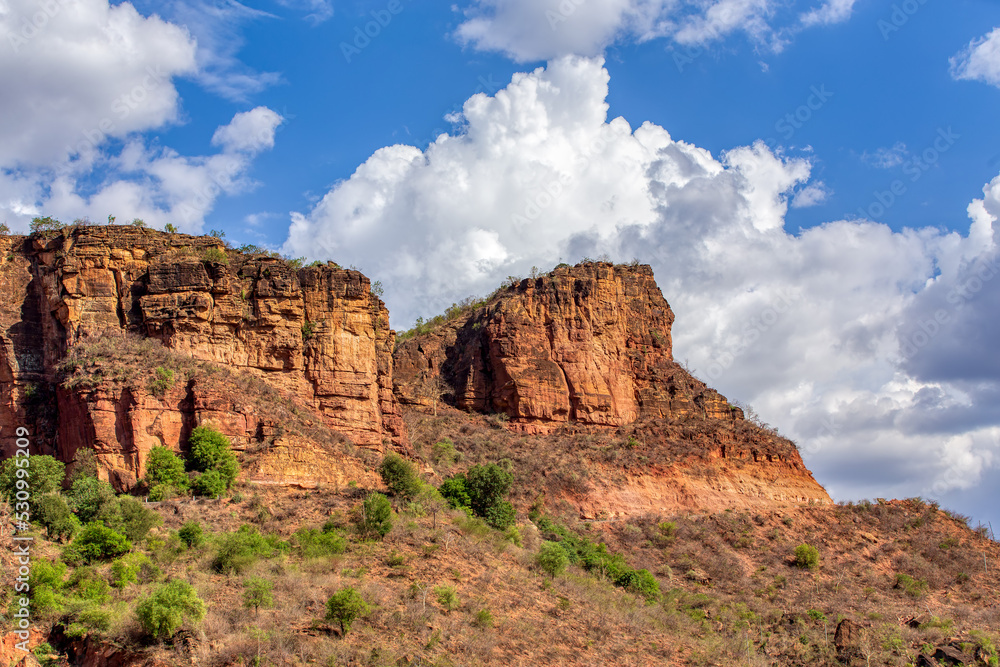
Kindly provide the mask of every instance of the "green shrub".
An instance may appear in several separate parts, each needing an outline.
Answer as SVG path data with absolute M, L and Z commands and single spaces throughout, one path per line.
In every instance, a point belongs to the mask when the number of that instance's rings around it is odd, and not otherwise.
M 553 579 L 563 573 L 567 568 L 569 564 L 569 559 L 565 550 L 561 547 L 559 543 L 548 541 L 544 541 L 536 557 L 536 563 Z
M 345 553 L 347 546 L 347 541 L 338 533 L 331 531 L 322 531 L 303 527 L 296 531 L 293 537 L 302 558 L 318 558 Z
M 336 593 L 328 599 L 326 616 L 327 620 L 339 623 L 342 635 L 346 635 L 350 630 L 353 623 L 356 619 L 370 612 L 370 607 L 353 587 L 345 587 Z
M 148 388 L 151 394 L 160 398 L 164 397 L 165 393 L 173 387 L 175 380 L 175 374 L 173 370 L 159 366 L 154 369 L 154 376 L 149 380 Z
M 150 451 L 146 464 L 145 482 L 150 488 L 150 498 L 153 499 L 153 490 L 157 487 L 163 487 L 184 490 L 188 489 L 188 478 L 185 472 L 184 463 L 173 451 L 161 446 L 154 446 Z
M 502 500 L 489 507 L 484 517 L 485 522 L 495 529 L 503 531 L 512 526 L 516 520 L 516 510 L 510 502 Z
M 213 471 L 218 473 L 225 486 L 226 491 L 231 487 L 239 472 L 239 464 L 231 450 L 229 439 L 210 426 L 204 425 L 196 428 L 192 431 L 189 441 L 191 446 L 190 461 L 193 470 L 206 474 Z M 205 482 L 205 489 L 213 489 L 217 488 L 214 476 L 210 480 Z
M 111 588 L 107 581 L 92 567 L 80 567 L 73 572 L 65 586 L 72 589 L 76 598 L 101 605 L 111 602 Z
M 523 547 L 523 540 L 520 532 L 517 526 L 513 525 L 509 525 L 504 532 L 504 534 L 506 539 L 518 547 Z
M 461 460 L 462 456 L 456 449 L 453 443 L 450 439 L 445 438 L 432 446 L 432 459 L 435 463 L 449 466 L 457 461 Z
M 46 528 L 47 534 L 50 539 L 67 540 L 73 537 L 82 525 L 63 496 L 56 494 L 45 494 L 35 502 L 35 510 L 33 518 Z
M 145 583 L 154 579 L 160 574 L 159 569 L 151 561 L 147 555 L 140 553 L 130 553 L 113 562 L 111 566 L 111 584 L 117 588 L 125 588 L 131 584 L 141 582 Z
M 29 229 L 32 234 L 63 230 L 65 225 L 56 219 L 49 216 L 33 218 L 29 225 Z
M 355 515 L 355 524 L 358 530 L 363 536 L 381 539 L 391 530 L 393 524 L 391 505 L 387 497 L 379 493 L 373 493 L 365 499 Z
M 261 607 L 267 608 L 272 607 L 274 603 L 272 591 L 274 587 L 272 583 L 260 577 L 251 577 L 244 583 L 243 604 L 245 608 L 253 608 L 256 615 Z
M 802 544 L 795 548 L 794 557 L 795 565 L 800 568 L 807 569 L 815 569 L 819 567 L 820 559 L 818 550 L 813 546 L 806 544 Z
M 647 569 L 633 570 L 629 568 L 627 571 L 621 573 L 615 581 L 615 584 L 635 594 L 643 596 L 649 602 L 653 602 L 661 597 L 659 583 L 653 575 Z
M 915 598 L 921 597 L 927 593 L 929 587 L 927 581 L 915 579 L 907 574 L 900 573 L 895 576 L 894 588 L 903 590 L 908 595 Z
M 409 499 L 417 495 L 422 485 L 414 464 L 391 452 L 383 459 L 379 471 L 383 481 L 391 494 Z
M 118 499 L 121 521 L 121 532 L 134 543 L 142 541 L 153 527 L 160 524 L 162 520 L 158 514 L 145 506 L 142 502 L 132 497 L 125 496 Z
M 180 628 L 186 620 L 197 623 L 203 619 L 205 614 L 205 605 L 191 585 L 184 581 L 177 580 L 158 586 L 151 596 L 139 603 L 136 608 L 136 614 L 140 623 L 145 631 L 154 638 L 161 639 L 172 637 Z
M 32 611 L 39 616 L 60 612 L 63 607 L 64 599 L 60 592 L 64 589 L 67 566 L 62 562 L 37 559 L 32 562 L 29 577 L 29 591 Z
M 461 603 L 454 586 L 442 585 L 434 588 L 433 591 L 439 604 L 440 604 L 449 612 L 459 608 Z
M 195 548 L 201 546 L 204 542 L 204 533 L 200 522 L 192 520 L 185 523 L 178 531 L 178 535 L 182 542 L 189 548 Z
M 120 533 L 98 522 L 92 522 L 83 527 L 73 541 L 63 552 L 64 559 L 71 563 L 81 563 L 85 564 L 97 561 L 111 560 L 126 553 L 131 550 L 132 546 L 128 539 Z
M 472 509 L 478 516 L 485 517 L 490 509 L 504 500 L 513 482 L 512 474 L 495 463 L 491 463 L 484 466 L 472 466 L 465 475 L 465 485 L 469 496 Z
M 192 482 L 191 486 L 195 495 L 213 498 L 219 498 L 225 494 L 228 489 L 228 485 L 222 474 L 217 470 L 210 470 L 196 476 Z
M 217 248 L 207 248 L 204 252 L 202 256 L 203 261 L 210 263 L 228 264 L 228 257 L 224 250 Z
M 232 573 L 239 574 L 243 572 L 261 558 L 273 556 L 282 548 L 277 538 L 263 536 L 252 526 L 244 525 L 237 532 L 220 535 L 218 548 L 212 562 L 213 569 L 221 573 L 228 574 Z
M 0 495 L 10 503 L 11 507 L 17 509 L 18 494 L 21 494 L 21 502 L 28 502 L 30 509 L 34 512 L 34 503 L 46 494 L 58 492 L 65 475 L 65 465 L 51 456 L 33 455 L 28 457 L 15 456 L 7 459 L 0 466 Z M 23 500 L 27 494 L 27 501 Z
M 41 667 L 59 667 L 62 663 L 56 649 L 46 642 L 44 642 L 32 649 L 32 653 Z
M 483 628 L 483 629 L 492 627 L 494 622 L 492 614 L 489 609 L 484 608 L 478 611 L 471 622 L 474 627 Z
M 466 487 L 466 478 L 464 474 L 457 474 L 445 480 L 439 489 L 440 495 L 448 502 L 450 506 L 456 509 L 463 509 L 468 508 L 471 512 L 471 500 Z
M 116 493 L 110 483 L 93 477 L 81 477 L 74 482 L 68 494 L 71 502 L 79 519 L 85 524 L 95 521 L 101 521 L 110 527 L 115 526 L 121 522 L 120 510 Z

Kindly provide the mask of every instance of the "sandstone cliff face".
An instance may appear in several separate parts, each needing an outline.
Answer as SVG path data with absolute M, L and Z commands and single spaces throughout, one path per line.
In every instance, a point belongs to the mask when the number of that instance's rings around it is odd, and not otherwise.
M 322 424 L 348 436 L 357 445 L 380 451 L 392 446 L 406 451 L 406 438 L 392 387 L 394 333 L 388 327 L 388 313 L 362 274 L 330 265 L 293 269 L 286 261 L 225 251 L 217 239 L 174 235 L 127 227 L 81 227 L 46 237 L 7 237 L 0 240 L 4 261 L 0 276 L 0 434 L 6 441 L 16 425 L 34 421 L 41 447 L 55 448 L 65 457 L 80 446 L 95 446 L 105 454 L 109 475 L 125 481 L 141 476 L 144 454 L 153 443 L 177 447 L 189 424 L 212 417 L 239 443 L 259 429 L 261 415 L 232 409 L 239 398 L 222 389 L 199 396 L 197 388 L 177 388 L 184 393 L 161 398 L 134 394 L 138 390 L 109 385 L 83 390 L 57 390 L 56 366 L 76 344 L 94 337 L 131 334 L 160 340 L 168 350 L 258 376 L 287 393 Z M 272 465 L 272 473 L 280 480 L 282 468 L 297 467 L 287 462 Z M 32 414 L 32 400 L 44 403 Z
M 794 445 L 770 430 L 745 421 L 743 412 L 672 360 L 671 328 L 674 317 L 648 266 L 616 266 L 605 263 L 586 263 L 513 285 L 491 297 L 487 303 L 426 333 L 404 341 L 396 351 L 396 392 L 402 404 L 426 411 L 438 397 L 463 411 L 506 415 L 509 429 L 537 436 L 522 454 L 522 464 L 531 467 L 533 459 L 580 439 L 578 468 L 593 471 L 587 488 L 559 488 L 559 469 L 532 483 L 555 485 L 556 497 L 578 508 L 583 517 L 618 517 L 672 509 L 746 507 L 774 503 L 831 502 L 827 493 L 813 478 Z M 582 444 L 599 432 L 615 432 L 618 439 L 603 452 L 640 442 L 642 464 L 630 466 L 626 475 Z M 457 445 L 464 439 L 461 428 L 453 436 Z
M 461 410 L 504 413 L 523 430 L 536 431 L 567 422 L 617 427 L 647 418 L 742 419 L 742 412 L 730 407 L 726 399 L 690 375 L 672 360 L 671 328 L 674 316 L 656 284 L 650 267 L 588 263 L 573 267 L 562 267 L 545 276 L 519 283 L 466 319 L 453 321 L 430 333 L 404 342 L 396 352 L 396 391 L 402 403 L 426 404 L 439 389 Z

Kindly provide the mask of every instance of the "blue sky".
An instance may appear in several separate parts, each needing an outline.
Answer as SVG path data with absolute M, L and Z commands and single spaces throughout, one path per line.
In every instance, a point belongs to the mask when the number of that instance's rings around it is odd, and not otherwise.
M 506 277 L 589 256 L 649 262 L 676 314 L 676 355 L 729 397 L 747 402 L 799 443 L 809 464 L 837 498 L 926 495 L 985 519 L 1000 498 L 1000 366 L 993 347 L 1000 331 L 996 231 L 1000 210 L 1000 5 L 984 0 L 462 0 L 454 4 L 380 0 L 290 0 L 109 3 L 105 0 L 0 0 L 0 77 L 5 89 L 0 147 L 0 207 L 9 226 L 24 230 L 33 215 L 171 223 L 190 233 L 222 228 L 229 240 L 359 267 L 384 285 L 394 327 L 405 327 L 470 294 L 486 294 Z M 381 16 L 376 36 L 345 55 L 345 46 Z

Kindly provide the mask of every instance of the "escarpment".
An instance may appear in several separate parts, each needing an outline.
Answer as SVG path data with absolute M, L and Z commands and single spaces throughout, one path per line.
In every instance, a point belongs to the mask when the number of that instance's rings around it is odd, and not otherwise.
M 126 486 L 142 476 L 144 453 L 156 443 L 179 449 L 191 428 L 204 420 L 214 421 L 234 442 L 248 444 L 284 427 L 239 393 L 239 387 L 198 382 L 197 373 L 155 396 L 139 381 L 123 384 L 115 379 L 142 365 L 142 358 L 109 359 L 93 384 L 68 387 L 58 368 L 75 347 L 97 339 L 120 340 L 123 354 L 128 336 L 158 341 L 171 353 L 258 378 L 311 416 L 313 424 L 341 434 L 354 445 L 382 452 L 391 447 L 407 452 L 408 444 L 392 386 L 394 332 L 389 327 L 388 312 L 364 275 L 329 264 L 302 268 L 264 254 L 248 255 L 226 249 L 218 239 L 115 226 L 67 228 L 60 233 L 0 239 L 4 258 L 0 279 L 0 430 L 6 446 L 17 425 L 31 424 L 39 451 L 59 452 L 65 460 L 79 447 L 95 448 L 108 476 Z M 279 482 L 331 478 L 330 464 L 320 455 L 303 455 L 301 446 L 261 463 L 264 476 Z
M 540 447 L 567 447 L 582 452 L 591 481 L 563 495 L 586 516 L 635 514 L 667 508 L 722 507 L 774 502 L 831 502 L 827 493 L 813 478 L 794 445 L 768 428 L 746 421 L 742 410 L 673 361 L 671 329 L 675 317 L 655 282 L 650 267 L 588 262 L 507 286 L 477 307 L 402 342 L 395 352 L 395 390 L 402 405 L 426 411 L 441 401 L 468 412 L 501 415 L 509 429 L 537 437 Z M 618 432 L 617 448 L 641 443 L 643 465 L 631 466 L 626 476 L 614 472 L 618 459 L 571 443 L 585 441 L 587 432 Z

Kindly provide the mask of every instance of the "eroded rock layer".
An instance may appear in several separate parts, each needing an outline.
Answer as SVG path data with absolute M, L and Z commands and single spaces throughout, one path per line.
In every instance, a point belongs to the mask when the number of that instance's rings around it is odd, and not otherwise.
M 742 419 L 742 412 L 673 361 L 671 331 L 674 315 L 656 284 L 650 267 L 587 263 L 572 267 L 560 267 L 550 274 L 512 286 L 466 318 L 456 319 L 428 334 L 405 341 L 396 351 L 396 392 L 406 404 L 427 404 L 439 390 L 458 408 L 479 412 L 504 414 L 527 431 L 568 422 L 617 427 L 647 418 L 703 418 L 729 420 Z
M 177 449 L 183 419 L 202 419 L 207 412 L 192 407 L 172 421 L 162 416 L 172 410 L 162 401 L 197 403 L 198 396 L 168 397 L 135 396 L 111 384 L 83 389 L 61 388 L 57 367 L 73 346 L 99 336 L 128 335 L 158 339 L 168 350 L 258 376 L 287 394 L 325 426 L 344 434 L 357 445 L 380 451 L 407 447 L 401 416 L 392 389 L 394 332 L 390 330 L 387 310 L 364 275 L 329 264 L 298 268 L 284 260 L 229 251 L 216 239 L 156 232 L 138 227 L 73 227 L 47 236 L 0 238 L 0 434 L 6 451 L 16 425 L 33 424 L 40 447 L 68 453 L 81 446 L 94 446 L 94 432 L 113 433 L 95 425 L 114 422 L 114 438 L 120 451 L 107 457 L 111 477 L 133 478 L 141 471 L 143 451 L 132 443 L 154 439 Z M 257 427 L 261 416 L 230 410 L 239 397 L 221 392 L 200 399 L 224 405 L 214 417 L 238 442 Z

